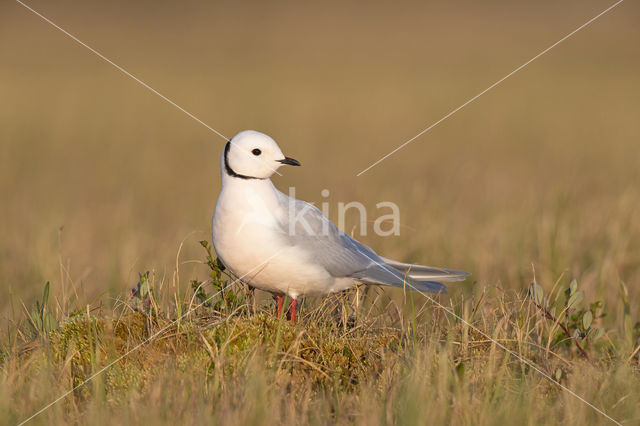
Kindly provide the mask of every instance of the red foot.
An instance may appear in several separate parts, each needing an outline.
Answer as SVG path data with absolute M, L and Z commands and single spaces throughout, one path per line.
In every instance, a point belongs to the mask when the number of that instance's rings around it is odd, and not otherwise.
M 276 296 L 277 304 L 277 317 L 278 319 L 281 317 L 282 311 L 283 300 L 283 296 L 279 295 Z
M 280 295 L 276 295 L 277 308 L 276 315 L 278 319 L 280 318 L 282 314 L 283 302 L 284 296 Z M 292 323 L 295 322 L 296 311 L 297 305 L 297 300 L 294 299 L 290 304 L 289 315 L 290 319 Z

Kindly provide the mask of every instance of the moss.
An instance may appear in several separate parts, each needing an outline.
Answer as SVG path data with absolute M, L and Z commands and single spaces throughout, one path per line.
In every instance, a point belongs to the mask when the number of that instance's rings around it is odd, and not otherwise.
M 261 352 L 269 361 L 270 368 L 284 370 L 290 374 L 294 381 L 298 378 L 321 388 L 333 387 L 348 389 L 352 388 L 364 379 L 377 375 L 384 369 L 384 353 L 391 348 L 401 348 L 398 344 L 401 338 L 399 330 L 378 330 L 341 332 L 333 322 L 326 322 L 295 325 L 285 321 L 280 321 L 268 313 L 263 312 L 255 316 L 231 319 L 206 331 L 208 341 L 220 355 L 218 367 L 223 369 L 225 375 L 231 375 L 243 368 L 244 362 L 252 353 Z
M 83 315 L 79 315 L 71 318 L 61 323 L 58 329 L 52 331 L 49 335 L 49 347 L 53 360 L 62 363 L 66 363 L 70 362 L 73 379 L 73 383 L 77 384 L 81 382 L 90 374 L 97 363 L 104 355 L 100 347 L 100 340 L 104 335 L 104 320 L 93 317 L 89 318 Z

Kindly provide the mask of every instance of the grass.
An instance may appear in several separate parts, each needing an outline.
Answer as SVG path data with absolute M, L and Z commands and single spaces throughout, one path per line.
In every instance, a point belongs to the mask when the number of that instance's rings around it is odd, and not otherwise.
M 180 300 L 176 293 L 164 300 L 179 300 L 180 306 L 160 303 L 159 290 L 148 273 L 142 274 L 135 290 L 111 309 L 88 306 L 79 308 L 62 317 L 43 322 L 26 311 L 23 320 L 15 322 L 3 344 L 0 382 L 5 422 L 15 424 L 72 388 L 70 395 L 34 419 L 33 423 L 124 422 L 131 424 L 184 422 L 192 424 L 226 423 L 341 424 L 432 423 L 495 424 L 516 422 L 542 424 L 600 424 L 605 418 L 494 343 L 499 342 L 617 420 L 630 424 L 638 420 L 640 397 L 635 391 L 640 375 L 638 327 L 629 331 L 627 318 L 614 329 L 598 332 L 603 317 L 599 303 L 586 304 L 575 280 L 553 296 L 537 284 L 530 294 L 499 291 L 499 296 L 490 298 L 484 293 L 431 304 L 412 302 L 419 295 L 409 292 L 402 303 L 396 303 L 377 287 L 361 288 L 304 304 L 297 324 L 275 317 L 273 303 L 255 303 L 250 291 L 225 276 L 208 254 L 203 262 L 213 279 L 198 286 L 193 298 Z M 34 312 L 45 318 L 50 311 L 47 287 Z M 548 320 L 540 306 L 546 306 L 561 319 Z M 203 301 L 192 303 L 198 293 Z M 225 292 L 217 296 L 221 285 Z
M 402 211 L 400 237 L 355 236 L 388 258 L 469 270 L 474 281 L 453 285 L 440 303 L 625 424 L 638 424 L 638 300 L 640 296 L 640 189 L 638 130 L 638 4 L 626 2 L 359 178 L 358 172 L 608 6 L 600 0 L 522 3 L 422 2 L 399 7 L 382 2 L 357 3 L 197 3 L 58 2 L 54 5 L 34 0 L 29 4 L 229 137 L 247 127 L 267 132 L 304 165 L 273 180 L 282 191 L 295 185 L 298 198 L 328 204 L 334 220 L 337 202 L 361 201 L 372 214 L 378 201 L 394 201 Z M 215 253 L 209 260 L 197 241 L 210 238 L 210 219 L 219 187 L 218 161 L 223 141 L 87 52 L 16 4 L 3 5 L 0 29 L 0 238 L 0 418 L 4 424 L 19 422 L 155 333 L 160 335 L 39 416 L 33 423 L 306 423 L 601 424 L 604 417 L 501 350 L 487 338 L 416 293 L 372 288 L 305 302 L 298 325 L 274 320 L 270 297 L 256 292 L 254 314 L 250 295 L 240 286 L 180 319 L 181 315 L 219 290 L 228 277 L 213 275 Z M 583 299 L 564 313 L 570 297 Z M 359 224 L 350 216 L 346 231 Z

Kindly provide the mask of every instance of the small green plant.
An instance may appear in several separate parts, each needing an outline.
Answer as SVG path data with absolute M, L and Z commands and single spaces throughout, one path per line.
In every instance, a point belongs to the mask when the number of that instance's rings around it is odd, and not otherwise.
M 569 346 L 573 343 L 584 358 L 589 359 L 587 352 L 588 346 L 602 337 L 605 329 L 593 327 L 593 321 L 606 315 L 603 302 L 595 301 L 586 308 L 580 307 L 584 299 L 584 292 L 578 290 L 577 280 L 572 280 L 567 288 L 562 291 L 556 293 L 551 301 L 552 292 L 549 297 L 545 297 L 544 290 L 534 279 L 529 289 L 529 294 L 535 306 L 543 313 L 545 317 L 553 322 L 551 329 L 551 346 L 564 345 Z
M 212 303 L 211 298 L 207 293 L 203 287 L 205 283 L 201 281 L 197 280 L 191 280 L 191 286 L 194 292 L 195 297 L 198 301 L 201 306 L 207 307 L 211 307 Z
M 43 292 L 42 302 L 36 300 L 35 306 L 33 306 L 30 312 L 25 308 L 26 313 L 29 326 L 34 336 L 38 336 L 44 338 L 52 331 L 58 328 L 58 321 L 50 311 L 48 306 L 50 287 L 50 283 L 46 282 Z
M 206 255 L 205 263 L 209 268 L 209 282 L 212 286 L 214 291 L 212 294 L 208 294 L 204 288 L 207 282 L 192 279 L 191 284 L 195 296 L 201 306 L 211 307 L 216 311 L 221 312 L 226 309 L 228 312 L 246 303 L 246 297 L 244 293 L 239 293 L 227 288 L 236 281 L 229 282 L 228 277 L 225 273 L 226 268 L 222 262 L 217 257 L 214 259 L 211 248 L 211 244 L 208 241 L 204 240 L 199 243 L 205 249 Z M 220 298 L 214 303 L 211 301 L 219 294 Z
M 135 288 L 132 289 L 132 297 L 135 302 L 135 309 L 141 312 L 149 312 L 152 310 L 154 303 L 153 291 L 150 280 L 150 271 L 146 271 L 145 273 L 139 273 L 139 280 Z

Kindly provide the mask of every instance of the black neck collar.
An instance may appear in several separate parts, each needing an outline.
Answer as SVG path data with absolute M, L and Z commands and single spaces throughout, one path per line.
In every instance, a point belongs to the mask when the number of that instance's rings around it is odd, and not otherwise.
M 262 180 L 265 178 L 261 178 L 250 176 L 245 175 L 237 173 L 230 167 L 228 160 L 228 154 L 230 147 L 231 143 L 229 140 L 225 146 L 224 153 L 224 163 L 226 174 L 232 177 L 234 177 L 247 180 L 250 179 L 255 179 Z

